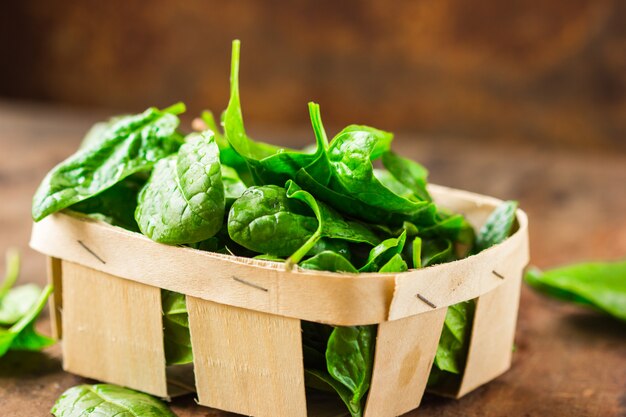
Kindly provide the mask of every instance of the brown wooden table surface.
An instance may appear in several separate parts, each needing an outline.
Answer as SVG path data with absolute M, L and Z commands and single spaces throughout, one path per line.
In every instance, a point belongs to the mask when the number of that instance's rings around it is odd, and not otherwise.
M 545 149 L 537 145 L 500 146 L 498 142 L 482 143 L 454 139 L 433 141 L 426 138 L 399 134 L 395 144 L 398 151 L 422 162 L 431 170 L 431 182 L 491 195 L 505 199 L 517 199 L 530 216 L 531 263 L 540 267 L 550 267 L 565 263 L 593 259 L 618 259 L 626 256 L 626 154 Z M 546 299 L 523 288 L 513 367 L 509 372 L 458 401 L 426 396 L 420 408 L 406 416 L 505 416 L 516 417 L 539 416 L 626 416 L 626 326 L 587 310 Z M 31 196 L 46 171 L 73 152 L 86 129 L 104 114 L 13 102 L 0 102 L 0 253 L 11 246 L 21 248 L 23 256 L 22 282 L 45 283 L 44 257 L 28 249 Z M 59 345 L 40 353 L 10 353 L 0 360 L 0 416 L 34 417 L 47 415 L 56 398 L 66 389 L 86 381 L 62 371 Z M 225 416 L 229 414 L 197 406 L 190 395 L 173 401 L 172 408 L 179 416 Z M 258 131 L 259 137 L 274 138 L 277 143 L 302 144 L 313 139 L 307 130 L 289 132 L 266 129 Z M 38 327 L 47 333 L 48 320 L 45 314 Z

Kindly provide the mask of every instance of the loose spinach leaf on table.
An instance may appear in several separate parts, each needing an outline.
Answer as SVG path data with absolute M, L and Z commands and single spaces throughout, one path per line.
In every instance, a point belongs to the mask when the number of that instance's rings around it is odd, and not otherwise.
M 246 248 L 259 253 L 282 257 L 290 256 L 299 248 L 317 231 L 318 223 L 307 206 L 298 200 L 288 198 L 285 188 L 273 185 L 250 187 L 231 207 L 228 218 L 228 231 L 232 240 Z
M 19 253 L 15 250 L 8 250 L 6 256 L 6 270 L 4 279 L 0 286 L 0 326 L 10 326 L 14 324 L 27 313 L 40 296 L 41 290 L 36 284 L 28 284 L 14 288 L 12 288 L 19 277 L 20 265 L 20 258 Z
M 180 103 L 162 111 L 151 107 L 141 114 L 122 117 L 94 134 L 84 146 L 74 154 L 51 170 L 40 185 L 33 199 L 32 216 L 34 220 L 38 221 L 51 214 L 94 196 L 106 190 L 132 174 L 150 169 L 160 159 L 176 151 L 181 143 L 181 137 L 176 130 L 179 124 L 178 114 L 184 112 L 184 105 Z
M 0 327 L 0 357 L 4 355 L 8 350 L 20 350 L 37 351 L 54 344 L 54 340 L 45 336 L 41 335 L 35 331 L 34 324 L 41 311 L 45 305 L 52 291 L 52 286 L 47 285 L 41 293 L 38 299 L 22 317 L 17 322 L 7 329 Z
M 288 180 L 286 186 L 286 194 L 288 198 L 301 201 L 308 205 L 315 215 L 318 222 L 318 227 L 314 234 L 296 251 L 289 257 L 288 262 L 297 263 L 308 253 L 321 238 L 335 239 L 358 243 L 365 243 L 374 246 L 381 241 L 375 234 L 362 224 L 357 222 L 344 220 L 342 216 L 333 209 L 318 201 L 309 193 L 303 190 L 294 181 Z
M 535 268 L 529 270 L 525 276 L 525 282 L 540 292 L 558 299 L 572 302 L 591 307 L 610 315 L 620 320 L 626 321 L 626 260 L 617 262 L 597 262 L 577 264 L 554 269 L 543 272 Z
M 13 288 L 2 298 L 0 298 L 0 326 L 10 326 L 14 324 L 29 311 L 39 298 L 42 290 L 35 284 L 27 284 Z
M 239 93 L 239 81 L 240 43 L 237 39 L 232 45 L 231 73 L 230 78 L 231 89 L 229 102 L 223 120 L 225 135 L 230 145 L 247 163 L 255 184 L 260 185 L 272 184 L 277 185 L 283 185 L 288 179 L 294 179 L 297 171 L 313 162 L 323 150 L 324 143 L 318 142 L 317 150 L 313 153 L 308 153 L 296 150 L 283 148 L 252 140 L 246 133 L 244 126 Z
M 185 295 L 167 290 L 161 290 L 163 315 L 164 339 L 164 344 L 167 365 L 187 364 L 193 361 L 192 347 L 191 345 L 188 314 Z
M 94 385 L 79 385 L 66 390 L 57 400 L 50 412 L 56 417 L 140 417 L 177 417 L 174 413 L 161 401 L 147 394 L 109 384 L 98 384 Z
M 158 162 L 150 178 L 139 195 L 139 202 L 135 214 L 135 218 L 143 234 L 158 242 L 173 244 L 195 243 L 212 237 L 220 230 L 223 221 L 225 202 L 224 188 L 221 177 L 221 168 L 219 160 L 219 151 L 211 132 L 197 133 L 189 135 L 177 154 L 166 158 Z

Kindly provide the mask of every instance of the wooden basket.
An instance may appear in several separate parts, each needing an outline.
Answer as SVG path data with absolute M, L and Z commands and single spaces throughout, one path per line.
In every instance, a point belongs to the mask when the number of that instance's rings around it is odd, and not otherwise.
M 340 325 L 378 324 L 373 374 L 364 417 L 398 416 L 418 407 L 424 392 L 448 306 L 466 300 L 477 299 L 470 346 L 462 381 L 455 396 L 460 397 L 506 371 L 510 367 L 522 272 L 528 261 L 527 215 L 517 210 L 518 229 L 508 240 L 467 259 L 396 274 L 343 274 L 300 270 L 286 271 L 281 264 L 158 244 L 143 236 L 71 213 L 57 213 L 34 225 L 31 247 L 49 256 L 49 278 L 55 287 L 52 304 L 54 334 L 63 340 L 64 369 L 75 374 L 128 387 L 166 398 L 177 394 L 176 377 L 166 372 L 160 288 L 186 294 L 194 359 L 195 382 L 188 383 L 197 393 L 199 404 L 256 417 L 344 416 L 341 406 L 327 407 L 315 400 L 306 402 L 300 320 Z M 500 200 L 438 186 L 429 187 L 437 203 L 464 215 L 478 229 Z

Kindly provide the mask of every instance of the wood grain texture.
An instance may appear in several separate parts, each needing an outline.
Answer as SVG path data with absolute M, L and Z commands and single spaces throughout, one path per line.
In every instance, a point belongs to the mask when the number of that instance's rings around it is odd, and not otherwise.
M 393 417 L 401 415 L 418 407 L 421 401 L 435 356 L 445 317 L 448 308 L 441 308 L 436 310 L 401 319 L 383 323 L 378 326 L 374 366 L 371 385 L 366 405 L 364 417 Z
M 626 195 L 622 192 L 626 179 L 626 153 L 597 151 L 581 153 L 563 148 L 499 142 L 485 147 L 467 137 L 445 140 L 400 133 L 394 142 L 396 152 L 421 162 L 430 169 L 431 181 L 505 199 L 517 199 L 532 221 L 529 225 L 532 264 L 544 268 L 587 259 L 609 260 L 622 258 L 626 252 Z M 545 298 L 523 286 L 512 368 L 494 381 L 457 400 L 445 399 L 426 394 L 418 410 L 408 413 L 405 417 L 533 417 L 537 416 L 576 417 L 600 416 L 621 417 L 626 413 L 623 374 L 617 371 L 623 368 L 626 355 L 626 336 L 622 324 L 591 311 Z M 0 251 L 17 246 L 24 254 L 21 281 L 45 285 L 45 259 L 27 246 L 31 231 L 30 206 L 33 192 L 47 171 L 76 149 L 82 136 L 91 124 L 106 117 L 109 113 L 0 101 L 0 247 Z M 9 352 L 0 365 L 0 416 L 44 416 L 64 390 L 76 385 L 93 381 L 62 371 L 60 344 L 41 353 Z M 198 406 L 191 395 L 174 400 L 170 405 L 178 417 L 235 417 L 234 414 Z M 280 127 L 259 131 L 257 124 L 250 125 L 272 142 L 301 146 L 311 141 L 309 130 L 286 132 Z M 36 327 L 44 333 L 49 332 L 49 321 L 45 315 Z M 568 123 L 566 119 L 552 119 L 556 125 Z
M 278 416 L 307 417 L 300 320 L 272 315 L 224 305 L 187 296 L 187 303 L 194 358 L 194 367 L 199 404 L 256 417 L 273 417 Z
M 69 262 L 63 261 L 63 292 L 64 308 L 62 317 L 63 321 L 63 365 L 65 370 L 82 376 L 139 390 L 161 397 L 168 397 L 165 369 L 160 289 L 123 279 Z
M 58 340 L 62 338 L 62 320 L 61 315 L 63 306 L 62 299 L 62 263 L 61 259 L 52 257 L 47 257 L 47 271 L 48 283 L 53 285 L 54 291 L 50 298 L 48 306 L 50 311 L 52 336 Z
M 504 272 L 499 272 L 504 276 L 505 283 L 491 292 L 483 295 L 477 299 L 467 361 L 457 396 L 462 397 L 479 386 L 491 380 L 500 375 L 510 368 L 512 355 L 514 347 L 513 343 L 517 319 L 522 272 L 520 269 L 507 268 Z
M 241 76 L 244 115 L 248 123 L 308 128 L 306 104 L 310 99 L 320 102 L 326 127 L 342 127 L 349 123 L 366 123 L 388 130 L 422 132 L 431 137 L 455 136 L 490 145 L 496 142 L 531 142 L 549 147 L 565 143 L 585 149 L 626 149 L 626 74 L 624 56 L 626 45 L 626 4 L 619 0 L 551 0 L 542 2 L 482 0 L 477 4 L 461 0 L 395 0 L 392 8 L 380 1 L 342 0 L 243 1 L 193 0 L 182 2 L 151 0 L 150 6 L 119 0 L 96 3 L 71 0 L 7 2 L 3 11 L 8 18 L 0 27 L 0 53 L 11 65 L 0 66 L 0 94 L 68 103 L 104 106 L 138 111 L 150 105 L 166 106 L 181 99 L 186 102 L 194 116 L 207 106 L 218 114 L 225 108 L 228 97 L 229 42 L 236 37 L 243 40 Z

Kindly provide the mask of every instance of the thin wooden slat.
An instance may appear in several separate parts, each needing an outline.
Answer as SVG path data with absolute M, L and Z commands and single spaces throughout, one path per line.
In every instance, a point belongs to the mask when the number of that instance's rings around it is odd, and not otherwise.
M 434 359 L 443 326 L 447 308 L 443 308 L 406 318 L 379 324 L 374 366 L 371 386 L 365 410 L 365 417 L 393 417 L 401 415 L 418 407 L 422 398 Z
M 34 225 L 30 246 L 43 253 L 70 261 L 120 277 L 222 304 L 305 320 L 345 325 L 373 324 L 402 318 L 430 310 L 430 306 L 416 299 L 418 292 L 441 308 L 464 300 L 476 298 L 501 284 L 484 273 L 490 269 L 508 261 L 522 265 L 527 261 L 527 223 L 525 215 L 519 210 L 518 217 L 520 228 L 510 239 L 479 254 L 462 260 L 399 274 L 343 274 L 302 270 L 286 271 L 284 264 L 238 257 L 158 244 L 141 235 L 75 214 L 57 213 Z M 431 186 L 435 199 L 443 199 L 447 208 L 461 207 L 472 221 L 479 221 L 498 204 L 497 200 L 469 193 Z
M 300 320 L 282 317 L 224 305 L 187 296 L 187 304 L 194 357 L 194 367 L 199 404 L 224 410 L 257 417 L 274 417 L 278 416 L 303 417 L 307 416 L 305 391 Z
M 58 340 L 62 338 L 62 319 L 61 317 L 63 305 L 62 298 L 62 264 L 61 259 L 51 257 L 47 257 L 47 271 L 48 283 L 53 285 L 54 291 L 49 301 L 49 305 L 51 324 L 52 336 Z
M 510 267 L 496 272 L 504 277 L 504 284 L 492 291 L 478 298 L 467 361 L 461 384 L 456 398 L 461 397 L 483 384 L 495 378 L 510 368 L 519 302 L 522 273 L 522 269 Z
M 65 370 L 79 375 L 143 391 L 158 396 L 167 397 L 167 391 L 162 323 L 160 289 L 126 280 L 98 271 L 68 262 L 63 260 L 63 299 L 64 303 L 63 318 L 63 353 Z

